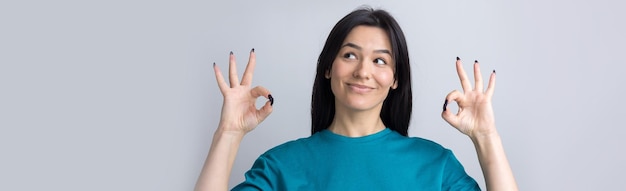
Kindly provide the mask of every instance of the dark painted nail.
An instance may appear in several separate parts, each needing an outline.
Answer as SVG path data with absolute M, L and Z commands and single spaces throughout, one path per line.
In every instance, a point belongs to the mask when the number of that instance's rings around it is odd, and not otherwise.
M 213 64 L 214 68 L 216 65 L 216 63 L 214 61 Z
M 255 52 L 255 49 L 253 48 L 252 47 L 251 52 Z
M 233 55 L 233 53 L 234 52 L 230 51 L 230 55 Z
M 494 68 L 493 72 L 495 75 L 496 72 Z
M 475 63 L 478 63 L 477 59 L 476 61 L 475 59 Z
M 443 106 L 443 111 L 446 111 L 448 102 L 448 100 L 446 99 Z
M 270 93 L 268 96 L 271 106 L 272 104 L 273 106 L 274 100 L 274 99 Z
M 461 59 L 458 57 L 456 57 L 457 62 L 459 60 Z

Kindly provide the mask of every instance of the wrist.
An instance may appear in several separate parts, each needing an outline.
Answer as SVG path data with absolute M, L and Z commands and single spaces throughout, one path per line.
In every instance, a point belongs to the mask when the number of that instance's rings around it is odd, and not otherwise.
M 500 136 L 496 130 L 494 130 L 489 132 L 475 133 L 468 137 L 476 144 L 479 143 L 491 143 L 495 141 L 500 141 Z
M 250 131 L 245 129 L 247 128 L 242 127 L 242 124 L 235 122 L 227 120 L 221 119 L 215 132 L 215 133 L 226 134 L 237 136 L 243 136 L 249 132 Z
M 225 126 L 220 124 L 219 126 L 214 133 L 214 137 L 226 137 L 233 138 L 236 140 L 242 140 L 246 133 L 246 132 L 239 130 L 234 130 L 233 128 L 229 128 Z
M 241 141 L 245 135 L 245 133 L 243 132 L 234 131 L 230 131 L 220 130 L 219 129 L 215 131 L 214 136 L 214 137 L 218 137 L 228 138 L 231 140 L 237 140 Z

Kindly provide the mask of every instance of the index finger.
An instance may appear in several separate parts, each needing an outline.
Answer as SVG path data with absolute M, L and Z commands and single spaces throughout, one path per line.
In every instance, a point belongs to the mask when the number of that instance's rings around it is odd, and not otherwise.
M 457 71 L 461 84 L 463 91 L 466 92 L 471 91 L 471 82 L 469 81 L 467 76 L 463 68 L 462 63 L 459 57 L 457 57 L 456 66 Z

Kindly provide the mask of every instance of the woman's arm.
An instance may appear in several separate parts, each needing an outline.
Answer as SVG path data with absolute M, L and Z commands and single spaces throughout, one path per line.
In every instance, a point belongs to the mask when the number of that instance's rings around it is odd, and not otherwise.
M 499 135 L 497 134 L 478 137 L 473 137 L 472 140 L 474 144 L 483 173 L 487 185 L 487 190 L 518 190 L 515 179 L 507 158 Z
M 219 127 L 214 134 L 211 146 L 203 168 L 196 184 L 195 191 L 212 190 L 228 190 L 228 183 L 233 164 L 241 141 L 244 135 L 235 133 L 222 133 Z
M 474 72 L 475 86 L 473 90 L 471 84 L 462 66 L 461 60 L 457 57 L 456 68 L 462 85 L 463 93 L 456 90 L 447 95 L 444 105 L 442 116 L 448 123 L 470 137 L 475 146 L 483 173 L 487 186 L 487 190 L 518 190 L 516 182 L 508 161 L 499 135 L 495 126 L 495 119 L 491 101 L 494 92 L 496 75 L 495 70 L 491 73 L 487 89 L 483 90 L 483 84 L 478 61 L 474 62 Z M 456 101 L 459 107 L 459 111 L 455 114 L 446 108 L 448 101 Z
M 229 75 L 230 87 L 225 81 L 219 68 L 214 64 L 213 65 L 218 85 L 224 98 L 219 125 L 214 134 L 211 146 L 206 160 L 196 185 L 195 191 L 213 190 L 228 190 L 228 182 L 234 161 L 241 141 L 246 133 L 252 130 L 268 116 L 272 111 L 273 99 L 268 90 L 260 86 L 250 88 L 253 75 L 253 71 L 256 63 L 254 49 L 251 49 L 249 61 L 240 84 L 237 72 L 235 58 L 232 52 L 230 53 L 229 64 Z M 255 102 L 257 98 L 262 96 L 269 99 L 263 107 L 258 110 L 255 106 Z

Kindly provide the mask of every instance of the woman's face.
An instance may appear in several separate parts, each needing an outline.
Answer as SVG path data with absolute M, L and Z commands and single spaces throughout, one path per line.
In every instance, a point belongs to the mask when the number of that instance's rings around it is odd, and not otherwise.
M 376 111 L 380 112 L 382 105 L 390 90 L 396 88 L 397 84 L 394 78 L 395 62 L 392 58 L 392 53 L 391 44 L 385 31 L 381 28 L 368 26 L 356 26 L 348 35 L 344 41 L 333 63 L 331 70 L 326 73 L 325 77 L 331 79 L 331 88 L 335 98 L 336 111 Z

